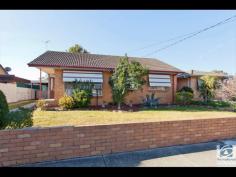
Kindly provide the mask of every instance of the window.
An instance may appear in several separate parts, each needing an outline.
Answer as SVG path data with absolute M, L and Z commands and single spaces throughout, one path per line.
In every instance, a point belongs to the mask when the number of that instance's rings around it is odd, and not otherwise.
M 201 85 L 203 84 L 203 80 L 202 80 L 198 78 L 197 81 L 197 90 L 199 90 Z
M 71 95 L 73 91 L 72 82 L 77 81 L 75 80 L 82 82 L 86 82 L 88 81 L 94 83 L 94 87 L 92 91 L 93 96 L 97 96 L 98 93 L 98 96 L 102 96 L 102 89 L 103 77 L 102 72 L 96 72 L 78 71 L 63 71 L 63 80 L 65 83 L 65 90 L 68 95 Z
M 149 86 L 154 87 L 171 87 L 171 84 L 170 75 L 166 75 L 154 74 L 149 74 Z

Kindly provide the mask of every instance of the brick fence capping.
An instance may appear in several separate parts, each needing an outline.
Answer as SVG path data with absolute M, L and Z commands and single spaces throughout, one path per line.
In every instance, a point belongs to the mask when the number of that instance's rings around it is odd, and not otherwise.
M 236 117 L 230 117 L 228 118 L 220 118 L 200 119 L 167 121 L 155 122 L 129 123 L 96 125 L 72 126 L 42 127 L 33 127 L 21 129 L 9 130 L 0 130 L 0 166 L 12 166 L 30 163 L 71 158 L 97 155 L 128 151 L 141 150 L 160 147 L 204 142 L 223 139 L 236 138 Z

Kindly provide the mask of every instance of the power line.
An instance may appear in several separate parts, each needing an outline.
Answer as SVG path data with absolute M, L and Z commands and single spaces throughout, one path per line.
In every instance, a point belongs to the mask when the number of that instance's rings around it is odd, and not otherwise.
M 208 30 L 221 25 L 234 21 L 236 19 L 232 20 L 230 20 L 236 17 L 236 15 L 235 15 L 231 17 L 219 22 L 214 25 L 208 27 L 200 30 L 199 31 L 192 34 L 188 36 L 174 42 L 168 45 L 158 49 L 154 51 L 143 56 L 144 57 L 151 55 L 160 51 L 164 50 L 173 46 L 184 41 L 197 35 Z
M 194 32 L 178 36 L 165 40 L 157 42 L 155 42 L 146 46 L 132 50 L 131 50 L 126 53 L 140 51 L 141 50 L 152 47 L 153 46 L 159 45 L 167 42 L 172 41 L 176 39 L 180 38 L 193 34 L 197 32 L 197 31 Z

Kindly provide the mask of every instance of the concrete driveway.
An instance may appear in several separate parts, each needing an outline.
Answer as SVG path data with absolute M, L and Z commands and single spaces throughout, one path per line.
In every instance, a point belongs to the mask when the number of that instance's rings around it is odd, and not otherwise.
M 217 160 L 217 155 L 216 147 L 217 145 L 236 144 L 236 140 L 232 140 L 230 141 L 220 141 L 204 143 L 188 145 L 159 148 L 149 150 L 120 153 L 113 154 L 81 158 L 76 158 L 64 160 L 39 163 L 37 163 L 23 166 L 28 167 L 199 167 L 203 166 L 206 167 L 229 166 L 236 166 L 236 160 L 230 162 L 234 162 L 229 165 L 229 162 Z

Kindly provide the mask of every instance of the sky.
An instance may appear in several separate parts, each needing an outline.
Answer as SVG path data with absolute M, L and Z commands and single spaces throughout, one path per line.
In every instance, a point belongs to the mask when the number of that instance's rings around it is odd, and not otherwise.
M 71 46 L 75 44 L 80 44 L 91 53 L 98 54 L 119 55 L 123 56 L 126 52 L 128 56 L 142 57 L 159 49 L 175 41 L 160 44 L 159 42 L 167 40 L 182 35 L 197 31 L 201 29 L 215 24 L 236 14 L 236 10 L 72 10 L 16 10 L 0 10 L 0 63 L 5 67 L 7 66 L 12 68 L 11 74 L 28 79 L 34 80 L 39 78 L 39 69 L 28 67 L 27 63 L 31 61 L 47 50 L 61 51 L 65 51 Z M 180 43 L 169 48 L 152 54 L 146 57 L 159 59 L 184 71 L 193 69 L 202 71 L 223 70 L 231 74 L 236 74 L 236 20 L 229 23 L 219 26 Z M 157 44 L 141 50 L 139 49 L 150 45 L 154 43 Z M 50 40 L 47 46 L 45 43 L 46 40 Z

